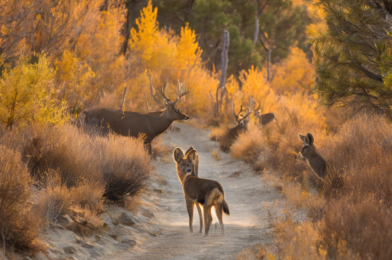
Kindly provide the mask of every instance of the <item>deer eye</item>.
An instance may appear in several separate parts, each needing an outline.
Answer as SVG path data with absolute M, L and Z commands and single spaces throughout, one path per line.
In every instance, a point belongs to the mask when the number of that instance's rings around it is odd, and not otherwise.
M 175 112 L 179 112 L 179 109 L 175 109 Z

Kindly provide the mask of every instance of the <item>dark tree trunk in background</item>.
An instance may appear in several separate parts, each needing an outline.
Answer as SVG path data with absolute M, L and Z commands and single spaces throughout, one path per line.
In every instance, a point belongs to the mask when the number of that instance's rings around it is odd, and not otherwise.
M 221 114 L 220 113 L 220 108 L 222 104 L 224 95 L 228 96 L 227 95 L 227 92 L 225 84 L 226 82 L 226 77 L 228 62 L 228 53 L 230 41 L 230 36 L 228 31 L 224 29 L 223 38 L 223 46 L 222 50 L 221 59 L 222 65 L 220 82 L 216 92 L 216 102 L 215 115 Z
M 132 23 L 133 23 L 132 16 L 132 11 L 134 7 L 134 2 L 135 4 L 136 0 L 127 0 L 125 4 L 127 10 L 126 19 L 126 20 L 123 26 L 123 31 L 124 41 L 121 49 L 121 53 L 124 55 L 126 54 L 127 50 L 128 43 L 130 35 L 130 31 Z

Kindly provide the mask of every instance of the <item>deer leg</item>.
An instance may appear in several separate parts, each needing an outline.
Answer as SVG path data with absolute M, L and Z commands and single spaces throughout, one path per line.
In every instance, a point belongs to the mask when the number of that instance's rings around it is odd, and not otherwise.
M 222 203 L 217 203 L 215 206 L 215 211 L 219 221 L 221 229 L 222 234 L 224 234 L 224 226 L 222 218 L 223 212 L 222 214 L 223 210 L 223 206 Z
M 145 146 L 148 151 L 149 155 L 152 155 L 152 151 L 151 142 L 149 143 L 145 143 Z
M 209 229 L 211 224 L 212 217 L 210 216 L 211 214 L 211 206 L 205 206 L 203 207 L 204 215 L 204 219 L 205 233 L 205 237 L 208 236 Z
M 200 205 L 197 203 L 196 202 L 196 206 L 198 211 L 200 222 L 200 228 L 199 233 L 202 233 L 203 223 L 203 221 L 201 209 Z
M 187 210 L 189 217 L 189 227 L 190 233 L 193 233 L 193 206 L 194 202 L 189 199 L 190 198 L 185 197 Z

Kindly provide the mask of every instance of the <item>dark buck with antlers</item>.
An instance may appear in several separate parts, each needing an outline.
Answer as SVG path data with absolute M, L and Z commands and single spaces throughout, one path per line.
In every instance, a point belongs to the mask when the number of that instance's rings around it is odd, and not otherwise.
M 151 141 L 170 127 L 175 120 L 189 120 L 188 116 L 180 112 L 176 105 L 182 96 L 183 96 L 189 92 L 179 93 L 175 101 L 171 101 L 165 95 L 166 83 L 161 91 L 165 106 L 165 110 L 143 114 L 135 112 L 118 110 L 103 108 L 94 108 L 86 110 L 82 113 L 82 120 L 87 126 L 100 127 L 103 134 L 108 133 L 110 129 L 115 133 L 125 136 L 137 137 L 144 134 L 145 136 L 144 142 L 150 154 L 151 154 Z M 154 96 L 152 89 L 151 92 L 155 100 L 159 100 Z
M 234 118 L 237 124 L 238 125 L 233 128 L 229 129 L 225 135 L 221 138 L 220 143 L 220 147 L 221 151 L 225 152 L 229 152 L 231 146 L 234 142 L 240 133 L 244 132 L 247 130 L 248 120 L 248 116 L 251 114 L 252 110 L 253 101 L 253 97 L 251 97 L 250 102 L 250 107 L 248 112 L 245 116 L 241 117 L 241 113 L 244 111 L 241 104 L 240 110 L 237 115 L 235 112 L 235 108 L 234 99 L 232 105 L 232 110 Z
M 270 113 L 262 114 L 261 113 L 259 109 L 260 109 L 261 102 L 255 110 L 254 108 L 254 115 L 258 118 L 259 122 L 259 126 L 260 125 L 264 126 L 273 121 L 277 121 L 276 117 L 274 113 Z

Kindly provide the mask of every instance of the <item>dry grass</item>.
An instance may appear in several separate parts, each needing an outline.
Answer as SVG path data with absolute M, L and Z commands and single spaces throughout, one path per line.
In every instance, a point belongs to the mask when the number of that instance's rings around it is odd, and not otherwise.
M 212 152 L 214 157 L 217 161 L 220 161 L 220 158 L 218 153 L 214 148 Z
M 38 203 L 42 208 L 45 219 L 49 222 L 57 222 L 57 218 L 62 215 L 66 214 L 74 203 L 73 199 L 73 195 L 70 189 L 67 188 L 67 186 L 61 183 L 61 179 L 56 171 L 50 171 L 50 175 L 46 181 L 46 191 L 41 191 L 40 198 Z
M 5 247 L 11 247 L 18 250 L 30 251 L 34 251 L 38 249 L 37 239 L 42 223 L 38 213 L 30 203 L 30 194 L 32 181 L 26 166 L 22 161 L 19 153 L 0 145 L 0 242 Z
M 290 201 L 292 203 L 297 207 L 301 207 L 304 203 L 309 197 L 309 193 L 305 190 L 303 188 L 299 183 L 288 181 L 287 180 L 283 182 L 282 191 L 282 192 Z
M 224 125 L 222 125 L 218 127 L 212 129 L 210 133 L 210 140 L 219 142 L 221 139 L 226 133 L 228 129 L 228 127 Z
M 244 249 L 237 257 L 237 260 L 258 260 L 271 259 L 271 257 L 270 253 L 266 252 L 265 248 L 261 245 L 255 245 Z M 267 259 L 266 257 L 267 255 Z
M 298 138 L 298 133 L 301 133 L 312 130 L 315 135 L 324 137 L 323 127 L 323 123 L 317 121 L 313 123 L 304 122 L 300 121 L 301 114 L 298 109 L 294 108 L 287 109 L 282 103 L 280 108 L 279 106 L 275 113 L 278 119 L 278 123 L 272 123 L 265 126 L 258 126 L 250 124 L 249 130 L 245 133 L 240 135 L 232 146 L 231 157 L 241 159 L 253 165 L 254 169 L 258 171 L 262 170 L 266 167 L 270 170 L 277 170 L 286 178 L 303 182 L 304 172 L 308 170 L 307 165 L 298 160 L 297 154 L 301 147 L 301 142 Z
M 288 109 L 285 114 L 280 114 L 279 119 L 280 127 L 275 127 L 264 128 L 260 131 L 252 130 L 245 135 L 239 137 L 233 147 L 231 155 L 236 158 L 240 158 L 253 164 L 261 157 L 265 158 L 267 166 L 280 172 L 283 180 L 283 187 L 282 191 L 296 207 L 304 207 L 308 210 L 309 222 L 296 223 L 289 217 L 277 224 L 276 232 L 280 258 L 301 259 L 389 259 L 392 255 L 390 247 L 392 243 L 392 211 L 392 179 L 390 173 L 390 167 L 392 163 L 392 129 L 389 122 L 383 116 L 371 115 L 361 115 L 347 122 L 339 127 L 333 126 L 334 131 L 327 134 L 323 126 L 305 121 L 300 121 L 300 116 Z M 315 138 L 315 145 L 318 151 L 328 163 L 328 175 L 324 182 L 318 181 L 308 165 L 297 157 L 296 153 L 300 151 L 302 143 L 297 137 L 298 133 L 305 134 L 310 131 Z M 319 190 L 320 194 L 310 195 L 307 190 L 313 185 Z M 268 153 L 264 153 L 264 149 L 268 149 Z
M 103 137 L 85 134 L 71 125 L 63 126 L 33 126 L 20 130 L 10 132 L 0 128 L 0 243 L 9 248 L 33 251 L 38 248 L 39 241 L 38 236 L 41 227 L 46 223 L 51 225 L 57 223 L 60 216 L 67 214 L 73 219 L 72 224 L 65 227 L 83 235 L 89 234 L 100 228 L 102 223 L 97 216 L 103 211 L 103 205 L 104 197 L 116 201 L 137 195 L 146 187 L 151 170 L 150 157 L 144 148 L 143 140 L 113 135 Z M 30 199 L 31 190 L 33 183 L 40 188 L 34 199 Z
M 318 243 L 320 240 L 320 235 L 317 228 L 314 223 L 305 221 L 306 222 L 298 223 L 294 222 L 291 216 L 289 215 L 284 219 L 275 224 L 275 232 L 277 240 L 278 252 L 279 259 L 291 259 L 295 260 L 310 259 L 326 259 L 326 255 L 327 253 L 323 247 L 323 246 Z
M 152 144 L 153 146 L 152 152 L 152 156 L 154 159 L 161 158 L 161 161 L 164 162 L 172 162 L 172 157 L 171 155 L 174 148 L 175 147 L 170 147 L 163 144 L 162 143 L 162 138 L 161 136 L 157 136 L 159 137 L 155 138 Z
M 253 127 L 245 133 L 240 134 L 237 139 L 235 143 L 231 146 L 231 157 L 238 159 L 241 159 L 253 165 L 258 161 L 259 156 L 262 156 L 266 150 L 265 140 L 263 139 L 263 135 L 261 130 L 257 127 Z
M 42 174 L 51 169 L 58 169 L 62 182 L 66 184 L 67 188 L 74 188 L 83 187 L 87 190 L 85 194 L 90 193 L 87 184 L 97 192 L 102 192 L 108 198 L 112 200 L 120 200 L 126 196 L 134 196 L 145 187 L 151 169 L 149 156 L 145 150 L 142 140 L 114 135 L 109 135 L 108 137 L 92 136 L 79 132 L 75 127 L 69 126 L 62 127 L 50 127 L 43 129 L 36 130 L 33 137 L 26 145 L 24 151 L 25 157 L 29 159 L 29 165 L 33 175 L 38 177 L 39 180 L 45 180 Z M 86 201 L 81 200 L 82 207 L 88 204 L 88 206 L 94 208 L 95 206 L 91 205 L 91 201 L 98 201 L 95 199 Z M 95 198 L 100 197 L 95 193 L 93 193 Z M 82 188 L 77 192 L 82 193 Z

